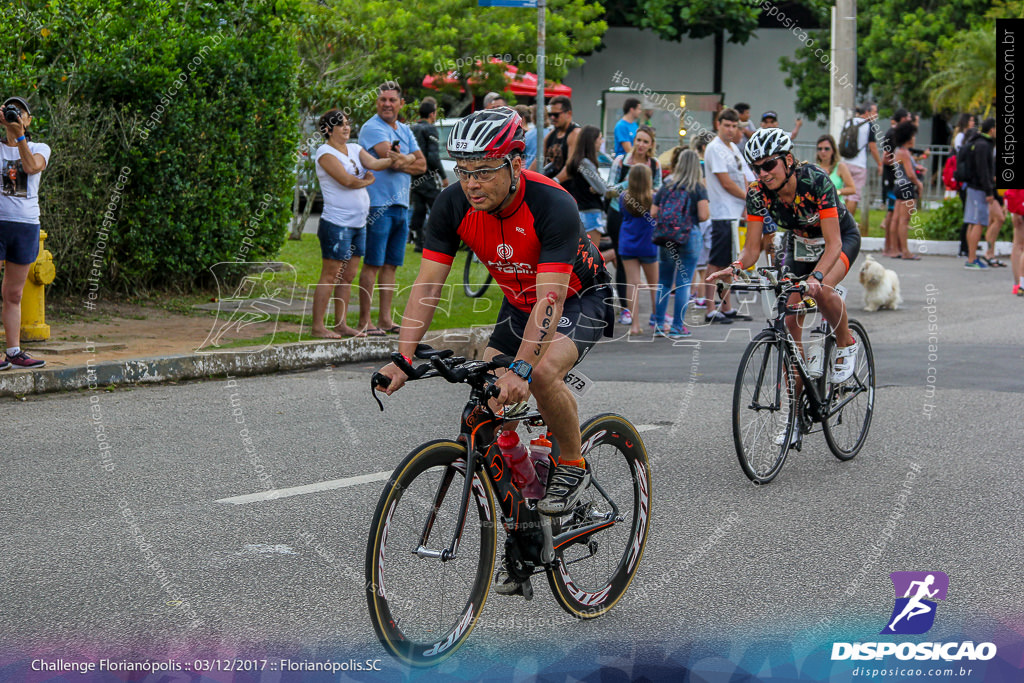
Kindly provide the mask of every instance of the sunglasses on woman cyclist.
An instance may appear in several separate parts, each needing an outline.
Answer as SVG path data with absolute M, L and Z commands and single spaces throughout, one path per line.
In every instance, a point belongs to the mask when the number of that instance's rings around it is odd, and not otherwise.
M 508 161 L 507 159 L 501 163 L 498 167 L 490 168 L 484 168 L 471 171 L 457 166 L 453 169 L 459 181 L 468 181 L 475 178 L 478 182 L 487 182 L 495 178 L 499 171 L 507 165 Z
M 759 174 L 762 172 L 771 172 L 783 157 L 781 156 L 777 156 L 768 159 L 760 163 L 756 163 L 752 164 L 752 168 L 755 174 Z

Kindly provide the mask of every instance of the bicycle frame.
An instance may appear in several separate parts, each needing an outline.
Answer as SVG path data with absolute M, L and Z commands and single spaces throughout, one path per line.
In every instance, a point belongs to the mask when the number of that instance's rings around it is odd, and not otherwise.
M 818 310 L 817 306 L 796 308 L 789 305 L 788 300 L 790 295 L 800 290 L 790 287 L 784 287 L 783 282 L 775 281 L 764 274 L 769 283 L 732 285 L 733 288 L 743 291 L 757 291 L 764 297 L 769 292 L 774 292 L 777 298 L 774 318 L 770 319 L 766 330 L 771 331 L 775 337 L 775 342 L 787 350 L 780 356 L 780 366 L 777 374 L 781 375 L 783 365 L 792 362 L 801 377 L 804 389 L 808 394 L 812 410 L 816 413 L 815 418 L 820 421 L 826 420 L 838 413 L 861 392 L 866 390 L 860 379 L 856 377 L 857 389 L 836 405 L 831 405 L 835 395 L 836 387 L 829 382 L 810 377 L 802 354 L 797 343 L 785 323 L 786 317 L 807 314 Z M 826 320 L 822 322 L 825 327 L 821 332 L 825 334 L 831 334 L 831 327 Z M 765 368 L 761 368 L 758 379 L 762 381 Z M 781 376 L 776 376 L 776 386 L 780 385 Z M 824 387 L 828 387 L 828 394 L 823 393 Z
M 467 447 L 463 489 L 460 500 L 459 517 L 449 547 L 439 551 L 427 550 L 426 545 L 443 498 L 447 494 L 457 466 L 449 466 L 435 494 L 433 506 L 424 525 L 416 553 L 422 557 L 434 557 L 446 561 L 456 559 L 474 491 L 475 474 L 488 477 L 492 483 L 501 509 L 501 520 L 508 536 L 533 542 L 523 549 L 524 557 L 536 566 L 549 565 L 554 561 L 555 551 L 574 542 L 581 542 L 594 533 L 622 521 L 618 506 L 593 477 L 592 484 L 610 504 L 611 512 L 581 527 L 575 527 L 557 535 L 553 534 L 551 517 L 543 515 L 527 502 L 513 482 L 511 469 L 506 467 L 501 453 L 494 443 L 496 434 L 506 421 L 486 408 L 482 391 L 475 388 L 463 411 L 458 441 Z M 507 421 L 514 422 L 522 421 L 534 426 L 544 425 L 539 412 L 533 412 Z M 557 462 L 557 442 L 553 442 L 552 460 Z M 487 500 L 484 492 L 479 490 L 477 494 L 481 501 Z M 539 546 L 541 550 L 539 554 L 527 552 Z

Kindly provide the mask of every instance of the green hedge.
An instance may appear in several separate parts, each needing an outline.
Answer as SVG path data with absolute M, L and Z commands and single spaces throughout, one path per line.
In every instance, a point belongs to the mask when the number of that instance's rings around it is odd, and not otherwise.
M 36 139 L 53 147 L 52 161 L 41 182 L 42 223 L 49 236 L 58 271 L 57 288 L 70 293 L 88 286 L 90 276 L 106 289 L 130 293 L 155 287 L 185 289 L 211 281 L 210 266 L 223 261 L 265 260 L 278 254 L 287 222 L 292 182 L 290 155 L 297 141 L 296 76 L 299 70 L 295 26 L 299 0 L 202 2 L 74 0 L 60 3 L 26 2 L 21 13 L 0 13 L 0 29 L 13 32 L 22 51 L 0 56 L 0 81 L 6 94 L 26 94 L 34 106 Z M 102 262 L 98 279 L 89 254 L 97 254 Z
M 950 199 L 946 199 L 938 209 L 919 212 L 920 225 L 911 225 L 910 237 L 914 239 L 945 240 L 960 241 L 960 231 L 963 220 L 963 205 L 958 196 Z M 1000 231 L 998 241 L 1012 241 L 1013 228 L 1011 219 L 1007 211 L 1006 219 Z

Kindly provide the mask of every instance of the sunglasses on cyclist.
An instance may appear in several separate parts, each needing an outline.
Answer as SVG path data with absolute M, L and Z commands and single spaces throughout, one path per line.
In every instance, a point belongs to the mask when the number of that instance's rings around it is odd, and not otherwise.
M 756 163 L 752 164 L 752 169 L 756 175 L 762 172 L 771 172 L 783 157 L 781 156 L 777 156 L 768 159 L 760 163 Z
M 459 181 L 467 181 L 475 179 L 479 182 L 487 182 L 495 178 L 500 170 L 508 164 L 507 158 L 502 164 L 497 167 L 491 168 L 484 168 L 471 171 L 457 166 L 453 169 Z

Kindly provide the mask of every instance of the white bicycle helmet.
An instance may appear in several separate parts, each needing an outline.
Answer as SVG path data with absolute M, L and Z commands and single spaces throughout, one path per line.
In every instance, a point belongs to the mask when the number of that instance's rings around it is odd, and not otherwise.
M 499 159 L 525 151 L 525 134 L 520 115 L 508 106 L 493 109 L 477 111 L 460 120 L 452 129 L 448 137 L 446 146 L 451 158 L 467 160 L 480 159 Z
M 749 165 L 762 159 L 780 154 L 791 152 L 793 148 L 793 144 L 789 136 L 781 128 L 762 128 L 755 131 L 748 140 L 744 149 L 744 156 Z

